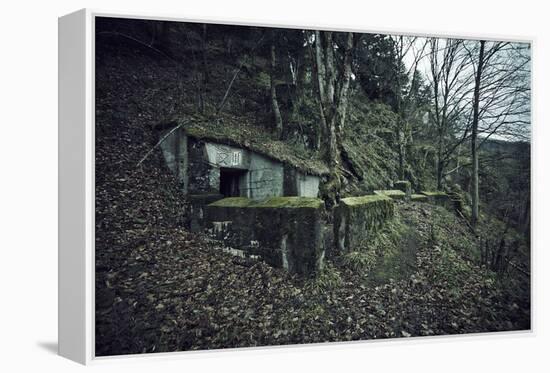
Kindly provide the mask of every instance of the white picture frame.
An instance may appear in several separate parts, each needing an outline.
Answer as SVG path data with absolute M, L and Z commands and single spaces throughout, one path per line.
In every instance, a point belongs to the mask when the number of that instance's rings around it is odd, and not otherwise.
M 95 271 L 94 242 L 95 220 L 95 152 L 94 113 L 95 109 L 94 92 L 94 18 L 97 16 L 148 19 L 155 20 L 206 22 L 258 26 L 315 28 L 302 25 L 257 24 L 232 20 L 199 20 L 148 14 L 129 14 L 87 9 L 83 9 L 59 18 L 58 46 L 59 84 L 59 134 L 59 236 L 58 259 L 59 266 L 58 281 L 58 319 L 59 355 L 79 363 L 87 365 L 98 359 L 109 359 L 110 357 L 96 358 L 94 348 L 95 341 L 94 306 L 94 275 Z M 332 29 L 341 31 L 378 32 L 396 32 L 407 34 L 396 30 L 351 30 L 343 27 Z M 522 38 L 510 38 L 511 41 L 528 42 L 534 45 L 534 41 Z M 240 153 L 233 154 L 232 161 L 239 163 Z M 466 38 L 480 38 L 466 33 L 459 36 Z M 512 332 L 513 333 L 532 333 L 533 323 L 530 331 Z M 506 40 L 500 37 L 490 37 L 486 39 Z M 457 36 L 453 35 L 439 33 L 438 36 Z M 180 354 L 186 352 L 175 352 L 162 355 Z

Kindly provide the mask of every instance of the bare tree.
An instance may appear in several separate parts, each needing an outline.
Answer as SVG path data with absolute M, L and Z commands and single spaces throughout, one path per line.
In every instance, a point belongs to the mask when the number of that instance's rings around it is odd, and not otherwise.
M 431 38 L 429 42 L 429 58 L 430 70 L 429 77 L 433 95 L 433 107 L 430 113 L 431 122 L 434 126 L 436 131 L 436 172 L 437 188 L 442 190 L 445 171 L 457 148 L 469 138 L 469 120 L 465 120 L 471 113 L 471 96 L 473 92 L 471 68 L 470 61 L 462 40 L 454 39 L 443 39 Z
M 396 124 L 396 138 L 399 170 L 398 171 L 399 179 L 405 179 L 406 148 L 411 139 L 411 132 L 410 123 L 411 117 L 415 114 L 417 109 L 411 96 L 413 92 L 418 74 L 416 74 L 419 64 L 425 56 L 425 52 L 427 44 L 427 40 L 421 40 L 417 37 L 409 37 L 401 35 L 392 37 L 396 58 L 396 71 L 393 78 L 395 87 L 396 101 L 396 109 L 398 116 L 398 120 Z M 401 74 L 401 68 L 406 70 Z M 410 63 L 407 59 L 411 59 Z
M 530 55 L 526 52 L 525 45 L 505 42 L 487 42 L 483 40 L 474 44 L 468 51 L 472 64 L 475 76 L 473 101 L 472 106 L 471 153 L 472 160 L 471 167 L 472 176 L 471 181 L 472 217 L 471 215 L 472 224 L 475 228 L 479 218 L 479 147 L 490 138 L 496 136 L 505 139 L 521 139 L 529 132 L 530 118 L 530 94 L 529 73 Z
M 471 188 L 472 206 L 471 223 L 474 228 L 478 220 L 479 210 L 479 164 L 477 143 L 479 120 L 479 109 L 481 78 L 483 73 L 485 46 L 485 41 L 481 40 L 479 44 L 479 56 L 475 74 L 475 81 L 473 101 L 473 115 L 471 141 L 472 161 L 472 184 Z

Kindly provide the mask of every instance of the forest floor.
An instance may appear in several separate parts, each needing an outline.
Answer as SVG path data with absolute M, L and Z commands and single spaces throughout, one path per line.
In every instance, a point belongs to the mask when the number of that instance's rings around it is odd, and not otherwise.
M 465 255 L 452 247 L 447 231 L 456 235 L 456 225 L 452 215 L 433 206 L 420 204 L 399 204 L 396 220 L 406 220 L 416 223 L 396 246 L 409 251 L 409 261 L 403 261 L 399 253 L 377 252 L 372 270 L 342 258 L 335 258 L 326 272 L 316 279 L 300 279 L 259 261 L 237 257 L 225 252 L 221 243 L 179 229 L 147 228 L 120 232 L 120 236 L 130 240 L 125 248 L 104 253 L 106 247 L 99 247 L 96 297 L 97 355 L 305 343 L 511 330 L 530 328 L 528 315 L 519 300 L 504 291 L 493 274 L 470 262 Z M 408 270 L 380 271 L 376 268 L 401 262 L 408 266 Z M 414 232 L 414 245 L 400 245 L 411 242 L 410 231 Z
M 222 243 L 184 230 L 186 201 L 157 151 L 138 167 L 137 163 L 157 141 L 150 125 L 170 113 L 178 98 L 175 93 L 154 83 L 170 81 L 177 73 L 171 64 L 153 63 L 143 64 L 138 72 L 127 67 L 129 57 L 122 51 L 111 51 L 109 60 L 98 59 L 96 66 L 96 356 L 135 353 L 322 342 L 528 329 L 530 325 L 529 316 L 528 280 L 515 273 L 524 290 L 507 286 L 492 272 L 480 267 L 470 255 L 476 241 L 464 222 L 444 209 L 426 204 L 398 204 L 395 219 L 377 237 L 371 246 L 354 253 L 327 261 L 326 271 L 316 279 L 301 279 L 261 262 L 237 257 L 225 252 Z M 134 58 L 149 58 L 133 50 Z

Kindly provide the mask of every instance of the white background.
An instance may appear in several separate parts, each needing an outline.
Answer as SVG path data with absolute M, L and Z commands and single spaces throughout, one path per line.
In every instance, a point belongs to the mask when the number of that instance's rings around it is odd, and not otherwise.
M 113 360 L 95 365 L 91 369 L 104 372 L 180 371 L 332 371 L 362 370 L 379 371 L 485 371 L 512 372 L 549 370 L 549 326 L 550 310 L 548 306 L 548 275 L 544 268 L 550 264 L 546 244 L 548 240 L 549 187 L 546 161 L 549 155 L 548 109 L 550 98 L 548 94 L 550 61 L 550 18 L 543 1 L 392 1 L 325 1 L 273 0 L 268 2 L 252 1 L 167 1 L 163 0 L 95 1 L 66 0 L 57 2 L 39 1 L 3 1 L 0 25 L 0 125 L 0 368 L 3 372 L 22 371 L 77 371 L 83 367 L 55 355 L 57 338 L 57 17 L 84 7 L 139 13 L 147 12 L 204 19 L 210 17 L 280 24 L 349 27 L 361 29 L 495 36 L 535 38 L 534 61 L 533 198 L 535 298 L 534 335 L 427 339 L 403 342 L 384 342 L 213 353 L 198 353 L 151 359 Z

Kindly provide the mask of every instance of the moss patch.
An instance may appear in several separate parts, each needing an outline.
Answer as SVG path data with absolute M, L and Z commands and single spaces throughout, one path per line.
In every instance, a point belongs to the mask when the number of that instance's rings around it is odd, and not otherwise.
M 344 198 L 336 209 L 334 215 L 334 231 L 336 246 L 339 252 L 348 252 L 354 250 L 371 237 L 373 233 L 380 229 L 383 225 L 394 213 L 394 204 L 392 199 L 384 195 L 367 195 L 365 196 Z
M 342 203 L 348 206 L 355 206 L 380 201 L 389 200 L 389 197 L 388 197 L 384 195 L 364 195 L 366 196 L 353 197 L 349 197 L 341 199 L 341 203 Z
M 221 207 L 235 207 L 244 208 L 248 207 L 261 208 L 314 208 L 316 209 L 321 207 L 323 203 L 321 199 L 308 197 L 275 197 L 264 200 L 255 200 L 244 197 L 230 197 L 214 202 L 208 206 Z
M 411 197 L 411 201 L 416 202 L 427 202 L 429 201 L 428 196 L 421 194 L 412 194 Z
M 228 198 L 225 198 L 210 204 L 208 205 L 210 206 L 223 207 L 246 207 L 250 206 L 251 202 L 251 200 L 247 198 L 243 197 L 232 197 Z
M 393 199 L 403 199 L 406 197 L 406 193 L 400 190 L 376 190 L 373 192 L 377 195 L 385 196 L 389 197 Z
M 447 196 L 447 193 L 440 191 L 421 191 L 421 194 L 426 196 L 433 197 L 443 196 Z

